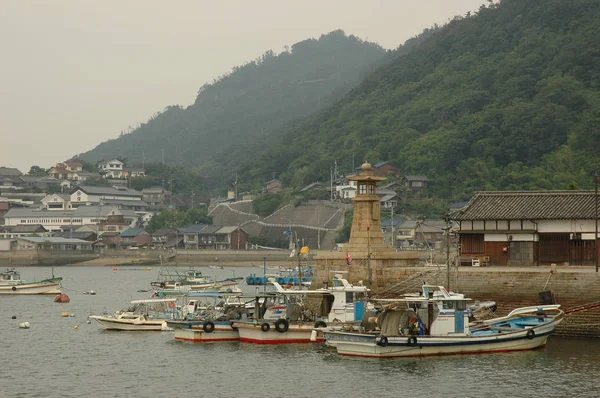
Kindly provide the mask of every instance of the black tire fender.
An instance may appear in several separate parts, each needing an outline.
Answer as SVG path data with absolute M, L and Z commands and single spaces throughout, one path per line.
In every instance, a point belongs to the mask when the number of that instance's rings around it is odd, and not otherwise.
M 327 327 L 327 323 L 323 321 L 318 321 L 316 322 L 314 327 L 317 328 L 323 328 Z
M 284 333 L 288 330 L 289 326 L 289 322 L 285 319 L 280 319 L 275 322 L 275 329 L 280 333 Z
M 528 329 L 527 334 L 526 332 L 526 337 L 529 339 L 533 339 L 535 336 L 535 331 L 532 329 Z
M 408 345 L 413 346 L 417 344 L 417 337 L 415 336 L 410 336 L 408 339 Z
M 386 336 L 382 336 L 377 344 L 383 347 L 386 347 L 388 344 L 388 338 Z
M 213 322 L 211 321 L 206 321 L 203 326 L 203 331 L 207 333 L 213 333 L 215 328 L 215 326 Z
M 13 286 L 12 289 L 13 292 L 17 290 L 16 286 Z
M 264 332 L 268 332 L 270 330 L 270 326 L 268 322 L 267 324 L 266 322 L 261 325 L 261 330 Z

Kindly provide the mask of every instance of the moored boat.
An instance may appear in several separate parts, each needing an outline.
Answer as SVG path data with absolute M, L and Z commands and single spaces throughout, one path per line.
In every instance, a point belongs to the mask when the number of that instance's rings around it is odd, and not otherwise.
M 469 314 L 467 310 L 468 299 L 457 295 L 451 295 L 441 286 L 423 285 L 423 296 L 398 299 L 386 299 L 376 300 L 382 311 L 377 318 L 377 327 L 373 330 L 364 330 L 356 332 L 326 331 L 326 337 L 336 348 L 339 355 L 384 358 L 497 352 L 533 349 L 545 345 L 548 337 L 562 320 L 563 313 L 560 309 L 560 305 L 545 305 L 519 308 L 514 310 L 506 316 L 469 323 Z M 438 291 L 437 295 L 432 294 L 434 289 Z
M 168 299 L 134 300 L 130 303 L 134 306 L 125 311 L 119 311 L 113 315 L 90 315 L 89 318 L 95 320 L 106 330 L 135 331 L 161 331 L 168 330 L 166 321 L 173 318 L 176 311 L 176 298 Z
M 14 269 L 8 269 L 4 272 L 0 273 L 0 294 L 12 295 L 35 294 L 61 294 L 60 290 L 62 278 L 60 277 L 54 277 L 54 275 L 50 278 L 39 281 L 28 282 L 21 279 L 20 273 Z

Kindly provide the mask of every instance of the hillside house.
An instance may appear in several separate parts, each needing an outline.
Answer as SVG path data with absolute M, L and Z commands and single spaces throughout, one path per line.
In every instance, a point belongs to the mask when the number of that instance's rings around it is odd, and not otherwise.
M 405 183 L 406 190 L 410 192 L 420 192 L 427 189 L 429 180 L 426 176 L 412 175 L 406 175 L 403 179 Z
M 71 201 L 71 196 L 68 194 L 50 194 L 43 198 L 41 202 L 46 210 L 51 211 L 57 211 L 72 210 Z
M 267 194 L 268 193 L 280 193 L 284 192 L 284 190 L 282 184 L 279 180 L 275 179 L 274 179 L 267 182 L 264 189 L 263 188 L 263 193 Z
M 472 264 L 473 259 L 484 261 L 492 265 L 502 265 L 509 266 L 562 264 L 579 265 L 594 265 L 597 257 L 596 204 L 598 199 L 593 191 L 507 191 L 505 192 L 480 192 L 474 195 L 466 206 L 450 215 L 458 223 L 457 232 L 459 236 L 461 261 L 465 264 Z
M 143 201 L 154 207 L 158 206 L 162 206 L 169 203 L 170 198 L 171 194 L 169 191 L 164 188 L 160 187 L 151 187 L 142 189 Z
M 98 169 L 100 173 L 104 178 L 121 179 L 123 178 L 123 173 L 124 163 L 117 159 L 112 159 L 112 160 L 98 163 Z
M 123 168 L 123 172 L 122 174 L 124 178 L 131 178 L 144 177 L 146 176 L 144 168 L 133 168 L 125 167 Z
M 200 240 L 199 237 L 199 233 L 208 226 L 205 224 L 191 224 L 182 231 L 184 238 L 184 248 L 189 249 L 198 249 L 200 245 L 199 244 Z

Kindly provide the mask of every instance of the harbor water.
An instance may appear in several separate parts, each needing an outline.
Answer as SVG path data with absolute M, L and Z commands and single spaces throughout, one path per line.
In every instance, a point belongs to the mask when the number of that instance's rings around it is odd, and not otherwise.
M 0 296 L 0 335 L 2 339 L 0 377 L 0 397 L 261 397 L 274 396 L 297 397 L 546 397 L 600 397 L 600 341 L 551 337 L 546 347 L 539 350 L 509 353 L 381 360 L 339 357 L 333 350 L 321 345 L 262 346 L 243 343 L 192 343 L 175 341 L 171 332 L 114 332 L 102 330 L 97 323 L 86 324 L 87 315 L 115 311 L 128 306 L 131 300 L 149 298 L 151 292 L 137 292 L 150 289 L 150 282 L 157 278 L 158 268 L 150 270 L 104 267 L 69 267 L 55 268 L 55 275 L 63 277 L 64 292 L 71 297 L 70 303 L 53 303 L 53 296 Z M 50 275 L 50 268 L 28 267 L 19 269 L 26 280 L 41 279 Z M 231 269 L 199 268 L 207 275 L 231 277 Z M 236 276 L 245 277 L 251 273 L 262 274 L 262 268 L 235 268 Z M 30 322 L 31 329 L 18 329 L 19 322 Z M 97 295 L 83 294 L 93 289 Z M 64 311 L 75 316 L 62 317 Z M 255 287 L 244 287 L 249 292 Z

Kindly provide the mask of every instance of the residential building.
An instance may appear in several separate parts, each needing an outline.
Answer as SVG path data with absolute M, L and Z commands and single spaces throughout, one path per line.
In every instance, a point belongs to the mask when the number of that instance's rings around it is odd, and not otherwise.
M 184 236 L 184 247 L 187 249 L 198 249 L 200 240 L 199 239 L 199 233 L 208 226 L 205 224 L 192 224 L 185 228 L 182 232 Z
M 41 225 L 20 225 L 16 226 L 0 226 L 0 238 L 5 239 L 11 239 L 19 237 L 38 236 L 50 236 L 50 232 Z
M 92 251 L 91 243 L 83 240 L 77 239 L 57 237 L 20 237 L 16 239 L 15 250 L 39 250 L 62 251 Z
M 10 189 L 12 190 L 17 189 L 25 184 L 24 180 L 22 179 L 23 175 L 18 169 L 14 168 L 4 167 L 0 167 L 0 186 L 3 189 Z
M 71 204 L 76 207 L 81 205 L 94 204 L 98 204 L 103 199 L 120 200 L 124 200 L 128 201 L 132 200 L 141 201 L 143 196 L 141 192 L 125 187 L 110 187 L 88 186 L 81 185 L 75 188 L 71 195 Z
M 159 206 L 163 206 L 169 204 L 169 200 L 171 196 L 170 192 L 164 188 L 160 187 L 151 187 L 142 189 L 143 201 L 154 207 Z
M 55 186 L 60 185 L 61 181 L 53 177 L 49 176 L 33 176 L 25 175 L 20 177 L 24 182 L 23 186 L 27 188 L 32 188 L 47 191 L 51 186 Z
M 264 189 L 263 188 L 263 193 L 280 193 L 284 192 L 284 190 L 282 184 L 279 180 L 275 179 L 274 179 L 267 182 Z
M 413 248 L 441 249 L 444 238 L 447 224 L 444 220 L 406 220 L 397 227 L 396 242 L 396 247 L 404 249 Z
M 122 248 L 129 247 L 138 247 L 147 246 L 152 243 L 152 237 L 149 233 L 144 230 L 140 228 L 129 228 L 122 232 L 119 236 L 119 244 Z
M 48 171 L 49 176 L 58 180 L 71 180 L 73 175 L 73 172 L 67 169 L 64 163 L 59 163 Z
M 491 265 L 504 265 L 509 266 L 562 264 L 577 265 L 595 265 L 597 260 L 596 204 L 599 200 L 594 191 L 507 191 L 503 192 L 477 192 L 466 206 L 449 216 L 458 223 L 457 232 L 459 236 L 461 261 L 470 265 L 473 260 L 484 261 Z
M 134 225 L 130 220 L 126 219 L 124 215 L 108 215 L 105 220 L 102 220 L 98 223 L 95 226 L 97 230 L 98 237 L 101 238 L 115 237 L 121 233 L 128 229 Z
M 371 172 L 376 176 L 382 177 L 386 177 L 399 174 L 399 168 L 392 163 L 388 161 L 384 161 L 376 163 L 372 167 Z M 356 173 L 361 171 L 361 165 L 355 169 Z
M 139 200 L 128 200 L 106 199 L 100 199 L 100 205 L 115 206 L 120 209 L 125 209 L 132 210 L 138 213 L 144 214 L 148 212 L 150 206 L 146 202 Z
M 404 176 L 404 180 L 407 191 L 412 192 L 419 192 L 427 189 L 429 179 L 425 176 L 409 175 Z
M 178 231 L 174 229 L 167 228 L 163 228 L 155 231 L 152 235 L 152 242 L 153 246 L 158 247 L 178 247 Z
M 236 226 L 223 226 L 214 233 L 215 241 L 214 248 L 218 250 L 243 250 L 247 248 L 248 238 L 248 233 L 244 230 Z
M 52 235 L 55 237 L 72 238 L 77 239 L 84 240 L 92 243 L 97 241 L 98 237 L 97 233 L 92 231 L 71 231 L 67 232 L 56 233 Z
M 100 162 L 98 165 L 99 172 L 103 175 L 104 178 L 108 178 L 119 179 L 123 178 L 123 173 L 124 163 L 117 159 L 113 159 L 106 162 Z
M 144 177 L 146 176 L 144 168 L 132 168 L 124 167 L 123 169 L 123 173 L 122 173 L 124 178 L 131 178 Z
M 81 171 L 77 171 L 72 173 L 72 179 L 73 181 L 77 181 L 80 183 L 90 179 L 98 179 L 102 177 L 99 173 L 95 172 Z

